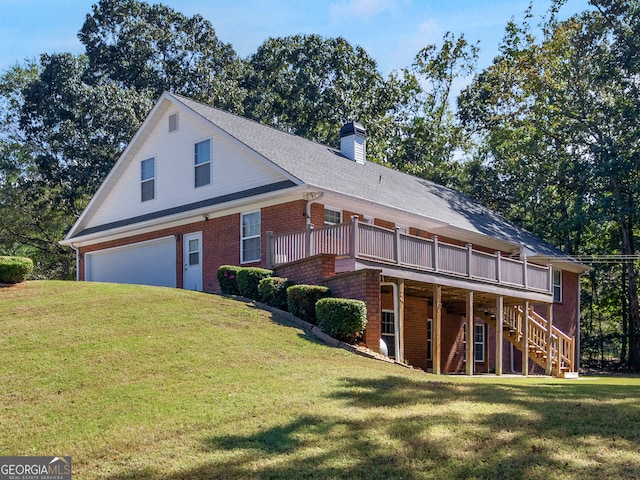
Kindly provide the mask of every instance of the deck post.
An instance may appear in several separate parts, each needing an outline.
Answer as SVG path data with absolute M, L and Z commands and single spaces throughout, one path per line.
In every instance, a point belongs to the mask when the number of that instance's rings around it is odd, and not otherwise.
M 545 371 L 546 375 L 552 375 L 552 367 L 553 357 L 552 359 L 553 352 L 552 339 L 553 317 L 553 304 L 549 303 L 547 306 L 547 336 L 546 341 L 547 353 L 546 351 L 547 358 L 546 367 Z
M 397 291 L 398 299 L 398 324 L 399 330 L 398 334 L 399 340 L 398 344 L 399 346 L 398 350 L 397 359 L 401 362 L 405 362 L 404 351 L 404 321 L 405 317 L 404 313 L 405 305 L 405 283 L 404 279 L 397 279 L 398 285 Z
M 442 292 L 442 285 L 435 285 L 433 293 L 433 330 L 432 335 L 433 339 L 432 344 L 432 373 L 438 375 L 441 373 L 441 313 L 442 306 L 441 302 Z
M 529 301 L 525 300 L 523 305 L 522 322 L 522 376 L 528 376 L 529 372 L 529 305 Z
M 314 227 L 313 224 L 309 223 L 306 227 L 305 236 L 305 258 L 309 258 L 312 254 L 313 249 L 312 240 L 312 232 Z
M 474 291 L 468 290 L 466 298 L 466 329 L 467 333 L 466 350 L 466 375 L 470 376 L 474 375 L 475 359 L 475 345 L 474 310 Z
M 400 264 L 400 230 L 397 226 L 395 227 L 394 228 L 394 260 L 396 264 Z
M 472 277 L 472 244 L 466 244 L 467 252 L 466 264 L 467 272 L 467 277 L 470 278 Z
M 528 287 L 528 264 L 527 259 L 525 256 L 522 261 L 523 269 L 523 285 L 526 290 Z
M 359 226 L 359 216 L 352 216 L 350 245 L 350 258 L 356 258 L 358 254 L 359 246 L 359 234 L 358 230 Z
M 267 248 L 266 249 L 266 267 L 270 270 L 273 266 L 273 256 L 274 252 L 273 251 L 274 247 L 273 242 L 273 231 L 267 231 L 266 234 L 267 238 L 266 239 L 267 243 L 266 244 Z
M 434 271 L 437 272 L 439 271 L 438 258 L 439 257 L 438 252 L 438 238 L 437 234 L 432 236 L 433 244 L 433 250 L 432 254 L 433 256 L 432 263 Z
M 496 280 L 498 284 L 501 284 L 501 252 L 497 251 L 495 255 L 496 255 Z
M 502 375 L 503 371 L 502 365 L 503 363 L 502 359 L 503 353 L 503 337 L 504 315 L 504 297 L 500 294 L 496 300 L 496 335 L 495 358 L 495 375 Z

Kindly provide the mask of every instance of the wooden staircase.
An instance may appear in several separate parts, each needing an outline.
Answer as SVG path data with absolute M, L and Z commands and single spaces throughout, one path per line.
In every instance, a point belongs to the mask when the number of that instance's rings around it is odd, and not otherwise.
M 570 337 L 553 325 L 551 327 L 550 343 L 549 341 L 548 320 L 536 313 L 531 306 L 527 313 L 528 335 L 528 346 L 523 345 L 525 341 L 524 332 L 524 319 L 523 308 L 518 306 L 509 306 L 504 308 L 503 331 L 503 338 L 509 341 L 520 351 L 528 350 L 528 357 L 545 370 L 546 373 L 557 377 L 570 378 L 577 378 L 577 372 L 575 361 L 575 338 Z M 495 315 L 490 315 L 484 320 L 495 329 L 497 324 Z

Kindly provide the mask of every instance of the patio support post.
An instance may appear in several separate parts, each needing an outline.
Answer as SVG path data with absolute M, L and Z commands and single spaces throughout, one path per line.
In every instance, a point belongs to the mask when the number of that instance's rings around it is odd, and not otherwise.
M 496 302 L 496 335 L 495 358 L 495 375 L 502 375 L 503 351 L 503 336 L 504 314 L 504 296 L 498 295 Z
M 356 258 L 358 254 L 359 246 L 359 235 L 358 231 L 359 223 L 359 217 L 355 215 L 351 217 L 352 222 L 351 225 L 350 251 L 350 258 Z
M 399 338 L 398 360 L 402 362 L 406 361 L 405 360 L 404 353 L 404 321 L 405 317 L 404 313 L 405 307 L 405 283 L 404 279 L 398 279 L 398 286 L 397 290 L 398 300 L 397 298 L 398 306 L 398 324 L 399 330 L 398 334 Z
M 432 350 L 433 348 L 432 357 L 432 368 L 433 374 L 439 375 L 441 372 L 441 320 L 442 306 L 441 302 L 442 292 L 442 286 L 436 285 L 433 292 L 433 339 Z
M 545 371 L 546 375 L 552 375 L 552 367 L 553 357 L 552 359 L 553 351 L 552 338 L 553 316 L 553 304 L 549 303 L 547 306 L 547 353 L 546 351 L 547 357 L 546 367 Z
M 433 250 L 433 255 L 432 262 L 433 270 L 436 272 L 440 271 L 439 270 L 439 254 L 438 249 L 439 251 L 438 242 L 438 236 L 434 234 L 432 238 L 433 242 L 432 246 Z
M 474 310 L 473 302 L 474 300 L 474 292 L 470 290 L 467 292 L 466 303 L 466 329 L 467 333 L 466 350 L 466 375 L 474 375 L 475 357 L 475 345 Z
M 528 376 L 529 372 L 529 356 L 528 358 L 529 352 L 529 301 L 525 300 L 523 305 L 522 330 L 522 376 Z

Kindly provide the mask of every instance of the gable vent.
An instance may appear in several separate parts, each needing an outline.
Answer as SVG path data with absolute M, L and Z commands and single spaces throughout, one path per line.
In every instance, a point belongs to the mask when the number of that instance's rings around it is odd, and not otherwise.
M 359 164 L 364 164 L 366 160 L 366 130 L 360 123 L 354 122 L 349 122 L 342 127 L 340 131 L 340 152 L 346 157 Z
M 174 113 L 174 114 L 169 115 L 169 131 L 170 133 L 178 130 L 178 113 Z

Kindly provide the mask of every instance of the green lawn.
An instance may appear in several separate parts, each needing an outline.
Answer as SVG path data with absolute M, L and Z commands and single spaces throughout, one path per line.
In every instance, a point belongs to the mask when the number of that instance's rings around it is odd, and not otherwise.
M 615 377 L 566 380 L 543 378 L 515 378 L 436 376 L 368 359 L 317 343 L 313 337 L 253 305 L 217 296 L 169 289 L 85 283 L 33 282 L 0 290 L 0 455 L 72 455 L 74 478 L 321 478 L 404 479 L 441 478 L 570 479 L 640 478 L 640 379 Z

